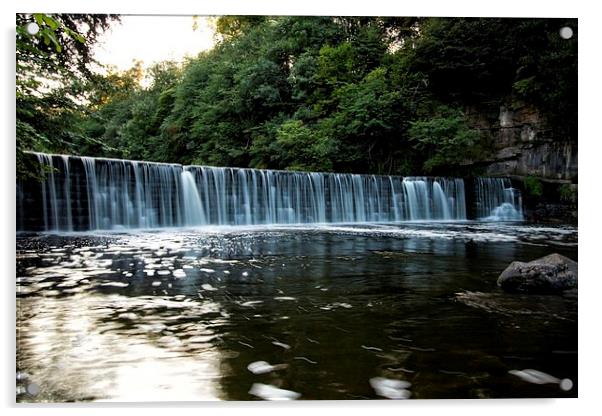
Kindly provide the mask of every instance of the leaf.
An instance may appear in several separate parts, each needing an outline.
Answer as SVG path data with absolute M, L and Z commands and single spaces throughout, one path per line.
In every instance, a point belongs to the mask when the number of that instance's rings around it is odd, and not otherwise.
M 34 14 L 34 19 L 38 25 L 38 26 L 42 26 L 44 23 L 43 16 L 45 15 L 41 14 Z
M 77 32 L 65 27 L 64 29 L 65 33 L 76 40 L 81 43 L 85 43 L 86 40 L 84 36 L 83 36 Z
M 45 31 L 45 36 L 53 42 L 58 53 L 62 51 L 62 47 L 57 38 L 56 37 L 55 33 L 50 31 Z
M 41 16 L 43 21 L 54 31 L 56 31 L 60 26 L 59 22 L 50 16 L 46 14 L 42 14 Z

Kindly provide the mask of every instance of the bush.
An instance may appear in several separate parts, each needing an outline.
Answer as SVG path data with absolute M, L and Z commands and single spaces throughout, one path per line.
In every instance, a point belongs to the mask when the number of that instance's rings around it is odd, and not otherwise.
M 524 186 L 526 195 L 530 197 L 541 197 L 543 194 L 543 186 L 541 182 L 538 178 L 531 176 L 524 178 Z
M 575 189 L 569 184 L 563 184 L 558 188 L 558 192 L 560 199 L 562 202 L 571 203 L 575 203 L 577 198 L 576 197 L 576 189 Z

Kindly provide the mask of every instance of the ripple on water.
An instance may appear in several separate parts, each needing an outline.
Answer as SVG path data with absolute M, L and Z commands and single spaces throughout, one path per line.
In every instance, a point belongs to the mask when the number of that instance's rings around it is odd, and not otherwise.
M 570 378 L 575 379 L 577 354 L 554 354 L 555 360 L 544 367 L 558 382 L 535 384 L 509 371 L 518 366 L 506 367 L 505 358 L 486 364 L 487 352 L 475 349 L 465 361 L 470 368 L 441 368 L 441 363 L 461 361 L 449 348 L 449 343 L 483 345 L 483 350 L 500 349 L 498 330 L 508 339 L 518 339 L 530 366 L 536 366 L 537 350 L 577 350 L 571 337 L 575 326 L 576 299 L 561 297 L 550 299 L 507 297 L 495 288 L 496 271 L 516 257 L 529 257 L 549 248 L 576 254 L 577 230 L 505 225 L 473 224 L 300 227 L 237 231 L 163 231 L 112 235 L 110 243 L 99 244 L 95 237 L 52 237 L 52 249 L 44 237 L 37 237 L 37 242 L 18 241 L 17 269 L 18 311 L 18 370 L 31 376 L 21 383 L 21 400 L 158 400 L 249 399 L 248 394 L 267 400 L 306 398 L 378 397 L 389 398 L 428 397 L 478 389 L 482 374 L 487 374 L 487 382 L 502 389 L 488 393 L 492 396 L 524 394 L 526 384 L 539 396 L 547 392 L 575 394 Z M 35 399 L 27 395 L 27 381 L 42 387 Z M 395 377 L 411 377 L 412 387 Z M 319 382 L 320 389 L 305 390 L 313 382 Z M 528 305 L 546 306 L 538 314 Z M 368 374 L 359 382 L 349 375 Z M 242 380 L 233 388 L 227 380 Z

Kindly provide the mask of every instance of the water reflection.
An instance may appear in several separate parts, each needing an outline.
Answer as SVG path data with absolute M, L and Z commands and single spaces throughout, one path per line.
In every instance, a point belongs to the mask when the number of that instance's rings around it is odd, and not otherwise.
M 508 371 L 527 367 L 576 382 L 577 347 L 576 298 L 503 297 L 494 285 L 498 274 L 511 260 L 527 260 L 556 251 L 576 259 L 576 229 L 469 223 L 396 225 L 182 230 L 98 235 L 27 235 L 17 238 L 18 337 L 17 341 L 18 401 L 141 400 L 246 400 L 284 397 L 308 399 L 408 398 L 411 383 L 411 398 L 575 396 L 576 388 L 565 391 L 549 384 L 527 385 Z M 539 303 L 542 307 L 534 314 L 532 308 Z
M 226 324 L 226 319 L 219 315 L 220 307 L 217 303 L 157 296 L 130 297 L 113 294 L 105 296 L 86 293 L 65 297 L 25 298 L 19 300 L 18 366 L 26 370 L 40 387 L 40 392 L 35 398 L 42 401 L 103 400 L 184 400 L 195 397 L 201 400 L 215 400 L 221 397 L 219 386 L 221 352 L 216 347 L 215 327 Z

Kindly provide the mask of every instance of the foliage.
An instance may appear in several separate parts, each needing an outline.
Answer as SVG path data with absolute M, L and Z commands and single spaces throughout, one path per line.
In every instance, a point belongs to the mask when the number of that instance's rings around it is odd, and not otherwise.
M 567 203 L 576 203 L 577 201 L 576 188 L 575 188 L 569 184 L 562 184 L 562 185 L 558 187 L 558 193 L 561 201 Z
M 66 14 L 58 15 L 36 14 L 16 14 L 16 109 L 17 126 L 16 133 L 16 156 L 17 178 L 36 177 L 39 169 L 32 165 L 31 158 L 26 157 L 23 152 L 29 150 L 77 153 L 80 146 L 92 142 L 83 132 L 81 126 L 85 119 L 81 101 L 85 92 L 84 81 L 93 76 L 91 65 L 93 63 L 91 47 L 101 33 L 109 27 L 109 22 L 118 18 L 110 15 L 86 15 Z M 27 23 L 37 23 L 39 30 L 36 34 L 30 34 L 26 29 Z
M 326 136 L 320 135 L 320 130 L 306 125 L 300 120 L 288 120 L 276 127 L 273 140 L 267 136 L 260 136 L 254 142 L 251 148 L 251 153 L 255 156 L 254 167 L 264 167 L 269 166 L 281 169 L 309 171 L 317 171 L 332 170 L 332 161 L 336 155 L 336 142 Z
M 437 109 L 436 114 L 427 119 L 412 122 L 409 130 L 410 138 L 415 144 L 416 149 L 428 155 L 428 159 L 424 162 L 424 170 L 429 173 L 438 168 L 460 164 L 474 155 L 475 147 L 479 140 L 479 132 L 469 127 L 463 114 L 460 110 L 442 106 Z
M 541 181 L 537 178 L 532 176 L 527 176 L 529 177 L 524 178 L 524 186 L 527 197 L 533 197 L 537 198 L 543 196 L 543 186 Z
M 518 98 L 535 105 L 543 111 L 560 135 L 576 138 L 577 104 L 577 19 L 442 18 L 431 18 L 421 26 L 422 35 L 415 45 L 411 64 L 412 70 L 422 72 L 428 76 L 429 88 L 439 100 L 465 104 L 495 102 L 508 97 Z M 565 26 L 573 28 L 575 35 L 569 40 L 559 37 L 559 29 Z
M 181 64 L 162 62 L 145 71 L 139 63 L 129 71 L 87 75 L 75 70 L 87 56 L 67 53 L 62 65 L 75 76 L 60 77 L 67 88 L 39 97 L 28 93 L 28 102 L 20 103 L 18 131 L 22 148 L 41 150 L 63 149 L 68 152 L 169 162 L 265 168 L 390 174 L 463 174 L 468 160 L 482 160 L 491 150 L 488 142 L 465 115 L 467 107 L 489 107 L 497 111 L 501 101 L 520 100 L 538 106 L 552 122 L 559 137 L 576 137 L 576 39 L 565 41 L 557 35 L 562 25 L 577 26 L 575 20 L 537 19 L 252 16 L 224 16 L 212 19 L 216 29 L 216 46 Z M 28 78 L 30 91 L 43 91 L 36 76 Z M 39 38 L 34 45 L 45 45 L 47 54 L 54 43 Z M 85 99 L 83 109 L 71 95 L 72 90 Z M 73 46 L 65 31 L 57 43 Z M 150 80 L 149 87 L 141 87 L 141 79 Z M 67 22 L 66 15 L 59 15 L 57 22 Z M 44 33 L 49 37 L 53 26 L 49 24 Z

